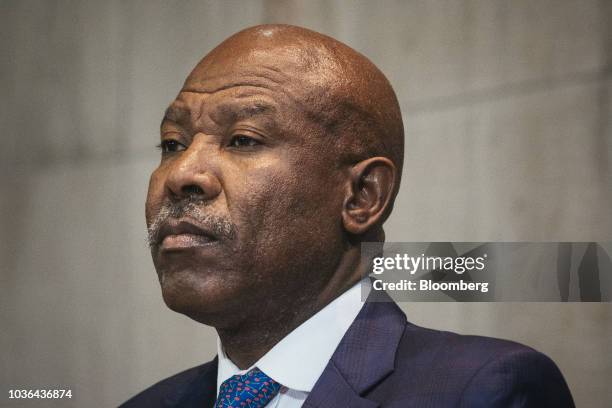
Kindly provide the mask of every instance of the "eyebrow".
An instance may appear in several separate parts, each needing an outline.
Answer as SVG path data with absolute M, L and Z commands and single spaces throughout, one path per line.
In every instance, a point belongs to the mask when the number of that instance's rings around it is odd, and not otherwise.
M 270 113 L 276 111 L 276 107 L 269 103 L 261 100 L 257 100 L 247 104 L 242 104 L 239 102 L 229 102 L 219 105 L 215 108 L 213 113 L 223 118 L 235 121 L 259 115 Z M 166 122 L 172 122 L 181 125 L 189 126 L 191 119 L 191 111 L 186 108 L 175 106 L 169 106 L 165 112 L 161 124 L 162 125 Z
M 215 109 L 215 113 L 232 120 L 239 120 L 259 115 L 275 112 L 277 107 L 261 100 L 257 100 L 246 104 L 242 104 L 234 102 L 230 102 L 225 104 L 221 104 Z
M 179 124 L 184 124 L 190 122 L 191 113 L 189 109 L 182 108 L 175 106 L 169 106 L 166 110 L 162 119 L 161 124 L 162 126 L 166 122 L 173 122 Z

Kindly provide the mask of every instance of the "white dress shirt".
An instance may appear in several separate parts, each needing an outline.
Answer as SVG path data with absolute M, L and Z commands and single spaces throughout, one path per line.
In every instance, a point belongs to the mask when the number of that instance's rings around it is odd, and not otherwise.
M 252 366 L 245 370 L 240 370 L 226 355 L 219 339 L 217 340 L 218 360 L 217 392 L 224 381 L 237 374 L 243 374 L 253 368 L 257 367 L 275 381 L 282 385 L 281 390 L 268 404 L 265 408 L 297 408 L 302 406 L 320 376 L 345 333 L 354 320 L 364 304 L 362 300 L 362 284 L 367 292 L 372 288 L 369 278 L 365 278 L 330 303 L 291 332 L 279 342 Z

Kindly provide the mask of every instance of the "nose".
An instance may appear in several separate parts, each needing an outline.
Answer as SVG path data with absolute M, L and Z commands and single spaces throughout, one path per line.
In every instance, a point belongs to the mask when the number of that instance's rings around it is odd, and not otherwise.
M 207 147 L 203 141 L 198 140 L 195 136 L 192 144 L 177 157 L 171 165 L 165 184 L 166 192 L 171 199 L 178 200 L 190 197 L 209 201 L 217 197 L 221 191 L 221 185 L 219 180 L 210 167 L 214 147 Z

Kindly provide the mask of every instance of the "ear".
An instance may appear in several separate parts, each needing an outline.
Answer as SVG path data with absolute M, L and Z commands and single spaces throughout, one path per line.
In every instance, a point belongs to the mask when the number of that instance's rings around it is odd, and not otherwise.
M 358 163 L 350 169 L 350 182 L 344 202 L 342 216 L 344 227 L 350 233 L 357 235 L 365 233 L 374 225 L 380 222 L 391 201 L 396 178 L 396 168 L 392 161 L 384 157 L 373 157 Z

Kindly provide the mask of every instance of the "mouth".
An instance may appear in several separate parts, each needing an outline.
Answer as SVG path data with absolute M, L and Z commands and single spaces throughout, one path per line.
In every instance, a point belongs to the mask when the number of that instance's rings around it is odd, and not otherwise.
M 182 219 L 180 220 L 170 220 L 163 224 L 160 228 L 157 241 L 158 248 L 162 251 L 173 251 L 204 247 L 212 245 L 219 241 L 209 230 L 186 220 Z

